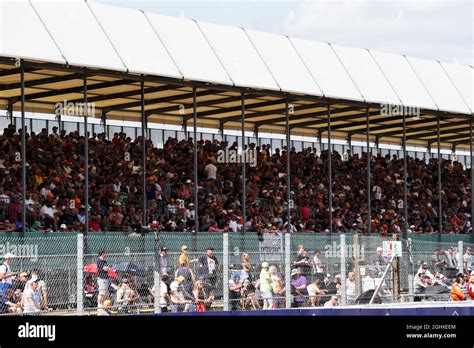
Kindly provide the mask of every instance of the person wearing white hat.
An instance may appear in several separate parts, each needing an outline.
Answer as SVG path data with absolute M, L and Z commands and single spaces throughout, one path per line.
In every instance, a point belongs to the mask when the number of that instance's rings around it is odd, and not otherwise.
M 261 266 L 262 267 L 260 275 L 260 290 L 263 301 L 263 310 L 267 310 L 272 309 L 273 305 L 272 283 L 272 279 L 269 270 L 269 265 L 267 262 L 263 262 Z
M 10 253 L 6 253 L 3 257 L 4 258 L 4 262 L 0 267 L 0 278 L 1 282 L 0 289 L 2 296 L 6 294 L 7 289 L 11 287 L 13 283 L 13 280 L 17 273 L 11 271 L 11 267 L 10 266 L 12 262 L 15 255 L 14 255 Z

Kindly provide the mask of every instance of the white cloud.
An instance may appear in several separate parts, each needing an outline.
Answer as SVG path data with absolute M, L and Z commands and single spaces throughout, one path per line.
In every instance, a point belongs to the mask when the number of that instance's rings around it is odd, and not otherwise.
M 296 4 L 294 9 L 288 13 L 283 25 L 285 34 L 306 39 L 322 41 L 418 57 L 473 65 L 473 2 L 469 0 L 462 1 L 334 1 L 306 1 Z

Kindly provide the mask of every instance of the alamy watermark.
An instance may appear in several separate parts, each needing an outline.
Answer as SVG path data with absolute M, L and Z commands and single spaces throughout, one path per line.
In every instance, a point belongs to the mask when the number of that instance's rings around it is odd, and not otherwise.
M 358 247 L 355 245 L 346 244 L 345 257 L 349 259 L 355 258 L 357 254 L 361 261 L 365 259 L 365 249 L 363 245 L 359 245 Z M 327 258 L 336 258 L 340 259 L 342 250 L 341 249 L 341 244 L 336 242 L 331 243 L 333 244 L 328 244 L 324 246 L 324 256 Z
M 251 167 L 257 167 L 257 150 L 249 148 L 243 151 L 239 151 L 232 149 L 227 148 L 224 150 L 220 150 L 216 153 L 218 154 L 217 161 L 219 163 L 243 163 L 243 161 Z
M 4 244 L 0 244 L 0 255 L 4 255 L 10 253 L 17 257 L 29 259 L 35 262 L 38 260 L 38 244 L 16 244 L 8 242 Z
M 381 109 L 380 112 L 382 115 L 391 116 L 401 116 L 405 115 L 407 117 L 412 117 L 416 119 L 420 118 L 420 108 L 416 107 L 405 106 L 398 104 L 394 104 L 386 103 L 380 105 Z
M 93 116 L 95 113 L 95 103 L 73 102 L 69 102 L 65 100 L 62 102 L 57 102 L 55 105 L 55 115 L 57 116 L 61 115 L 74 116 Z

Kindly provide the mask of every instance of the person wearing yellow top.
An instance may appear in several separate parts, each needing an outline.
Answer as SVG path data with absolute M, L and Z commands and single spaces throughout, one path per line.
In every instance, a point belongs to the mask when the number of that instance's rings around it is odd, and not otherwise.
M 187 268 L 188 267 L 191 266 L 189 265 L 198 261 L 197 259 L 189 260 L 188 253 L 188 247 L 185 245 L 184 244 L 181 248 L 181 255 L 179 256 L 178 263 L 179 268 L 184 262 Z
M 41 174 L 41 170 L 38 169 L 36 172 L 35 177 L 34 175 L 35 185 L 37 186 L 41 185 L 44 181 L 42 176 Z

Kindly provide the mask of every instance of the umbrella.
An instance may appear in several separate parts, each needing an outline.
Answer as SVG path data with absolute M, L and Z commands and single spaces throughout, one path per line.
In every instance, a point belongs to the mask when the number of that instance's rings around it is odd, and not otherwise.
M 142 276 L 142 277 L 146 276 L 145 271 L 144 269 L 135 264 L 131 262 L 123 262 L 121 263 L 115 264 L 111 267 L 114 271 L 128 273 L 135 276 Z
M 98 274 L 98 271 L 97 264 L 87 264 L 89 265 L 85 265 L 83 270 L 85 273 Z M 109 270 L 108 275 L 111 279 L 119 279 L 117 273 L 112 270 Z

